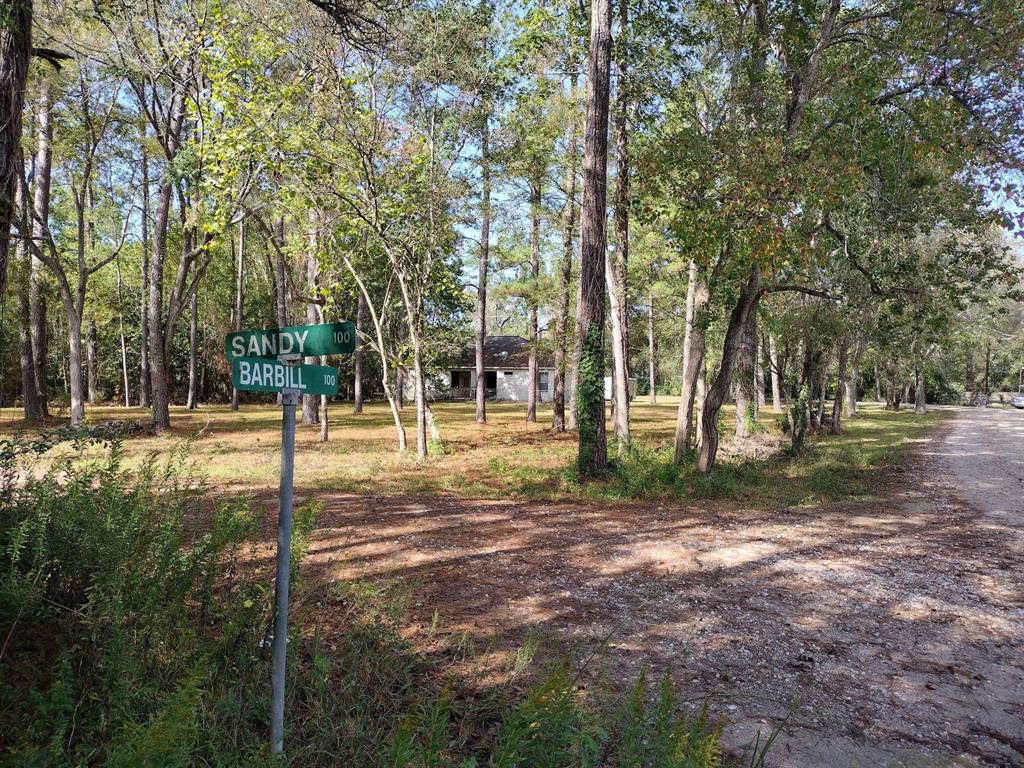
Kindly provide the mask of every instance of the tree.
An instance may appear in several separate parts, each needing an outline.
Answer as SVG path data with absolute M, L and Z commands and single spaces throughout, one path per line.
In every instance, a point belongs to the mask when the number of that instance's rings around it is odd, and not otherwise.
M 603 386 L 604 366 L 605 283 L 607 172 L 611 21 L 610 0 L 591 0 L 590 52 L 587 62 L 587 87 L 584 135 L 583 188 L 581 211 L 581 288 L 576 317 L 576 331 L 582 342 L 576 380 L 575 404 L 579 434 L 577 466 L 582 475 L 596 475 L 605 471 L 608 463 L 606 442 Z

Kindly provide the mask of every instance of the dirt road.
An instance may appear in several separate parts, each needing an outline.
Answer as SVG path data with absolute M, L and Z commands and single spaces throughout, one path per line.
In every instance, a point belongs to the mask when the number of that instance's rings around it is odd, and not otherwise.
M 787 718 L 785 729 L 767 764 L 776 768 L 864 768 L 965 765 L 1024 766 L 1024 467 L 1020 460 L 1024 413 L 964 410 L 905 466 L 882 481 L 879 501 L 817 508 L 745 509 L 723 503 L 677 506 L 519 503 L 328 496 L 310 550 L 311 562 L 340 578 L 398 579 L 419 584 L 413 611 L 422 628 L 417 641 L 490 647 L 495 666 L 533 629 L 584 652 L 613 631 L 607 666 L 622 681 L 646 668 L 649 678 L 670 669 L 688 697 L 712 697 L 717 711 L 728 717 L 727 740 L 737 746 Z M 436 607 L 442 619 L 441 633 L 426 633 Z

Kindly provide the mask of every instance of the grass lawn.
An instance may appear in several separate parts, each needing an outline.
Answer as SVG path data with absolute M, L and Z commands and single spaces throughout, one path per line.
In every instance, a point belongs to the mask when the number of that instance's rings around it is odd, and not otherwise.
M 575 434 L 550 434 L 550 408 L 540 408 L 537 424 L 526 424 L 523 404 L 488 404 L 488 424 L 476 424 L 473 403 L 437 403 L 433 408 L 445 449 L 418 464 L 413 455 L 396 454 L 394 428 L 385 403 L 369 403 L 361 415 L 354 415 L 348 403 L 336 403 L 331 410 L 329 443 L 318 443 L 318 426 L 298 426 L 295 483 L 299 489 L 375 494 L 445 495 L 467 498 L 520 498 L 561 499 L 581 496 L 606 499 L 679 497 L 694 498 L 735 498 L 767 505 L 794 506 L 870 494 L 872 471 L 899 461 L 905 449 L 949 414 L 935 410 L 920 418 L 908 410 L 892 414 L 872 405 L 862 406 L 859 418 L 844 421 L 842 435 L 813 438 L 806 456 L 796 461 L 776 453 L 760 460 L 729 454 L 734 412 L 727 406 L 723 421 L 723 459 L 711 476 L 698 476 L 689 469 L 689 461 L 679 470 L 671 465 L 671 449 L 678 398 L 662 397 L 656 407 L 639 400 L 630 407 L 635 450 L 620 461 L 607 479 L 580 485 L 572 470 L 576 447 Z M 165 454 L 188 441 L 190 458 L 214 486 L 254 492 L 276 489 L 279 474 L 280 408 L 268 405 L 245 406 L 234 414 L 227 405 L 209 405 L 190 412 L 182 408 L 173 408 L 171 434 L 126 439 L 124 449 L 129 465 L 152 453 Z M 91 423 L 114 419 L 149 419 L 146 410 L 96 406 L 87 411 Z M 774 415 L 767 408 L 762 413 L 760 441 L 768 448 L 785 444 Z M 0 411 L 0 439 L 24 429 L 16 408 Z M 415 441 L 413 409 L 404 411 L 410 443 Z M 100 448 L 84 450 L 83 459 L 102 454 Z

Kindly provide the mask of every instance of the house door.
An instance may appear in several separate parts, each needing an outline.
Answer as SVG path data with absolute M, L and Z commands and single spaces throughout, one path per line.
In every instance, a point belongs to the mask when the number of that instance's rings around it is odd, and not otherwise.
M 496 397 L 497 391 L 497 371 L 485 371 L 485 393 L 487 397 Z

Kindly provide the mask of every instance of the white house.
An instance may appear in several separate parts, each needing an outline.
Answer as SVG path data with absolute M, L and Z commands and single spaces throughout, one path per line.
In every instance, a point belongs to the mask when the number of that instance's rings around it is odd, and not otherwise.
M 485 390 L 487 399 L 508 402 L 527 402 L 529 390 L 529 341 L 521 336 L 486 336 L 484 344 Z M 427 394 L 430 399 L 474 399 L 476 380 L 475 365 L 475 345 L 463 349 L 458 359 L 438 373 L 431 375 L 427 382 Z M 542 350 L 538 355 L 538 394 L 540 402 L 551 402 L 553 395 L 555 369 L 551 354 Z M 410 371 L 405 380 L 404 395 L 410 399 L 415 395 Z M 605 377 L 604 386 L 605 399 L 611 400 L 611 377 Z M 630 398 L 635 397 L 637 380 L 631 376 L 629 383 Z M 566 400 L 571 403 L 571 393 L 566 381 Z
M 486 336 L 484 346 L 485 380 L 486 397 L 491 400 L 511 402 L 524 402 L 528 401 L 529 385 L 528 367 L 529 355 L 529 341 L 519 336 Z M 475 397 L 476 376 L 475 371 L 475 345 L 462 350 L 458 359 L 437 374 L 431 375 L 427 382 L 427 394 L 430 399 L 471 399 Z M 541 350 L 538 354 L 538 397 L 541 402 L 550 402 L 553 396 L 554 368 L 550 353 Z M 414 395 L 412 376 L 410 371 L 405 380 L 404 394 L 411 399 Z

